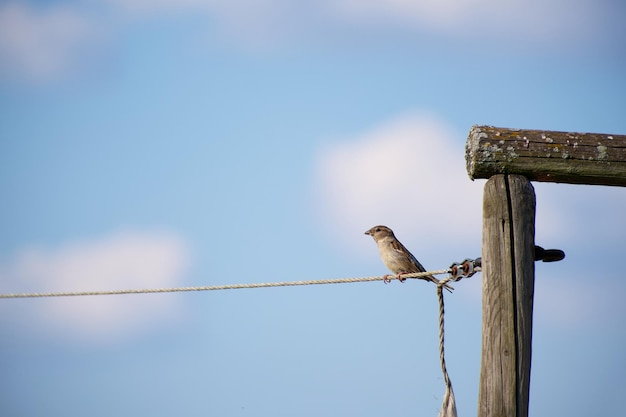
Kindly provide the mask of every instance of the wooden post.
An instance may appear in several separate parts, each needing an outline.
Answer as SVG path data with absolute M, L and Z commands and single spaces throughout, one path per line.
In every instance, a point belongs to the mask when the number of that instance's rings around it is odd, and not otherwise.
M 527 417 L 528 409 L 531 358 L 532 312 L 534 281 L 534 236 L 535 196 L 533 187 L 525 177 L 517 175 L 497 175 L 490 178 L 484 188 L 482 258 L 483 300 L 482 357 L 479 394 L 479 417 L 499 417 L 506 416 Z
M 488 126 L 474 126 L 470 131 L 466 146 L 466 158 L 468 174 L 472 178 L 488 178 L 484 191 L 482 260 L 483 284 L 483 300 L 482 353 L 478 413 L 478 417 L 528 417 L 531 358 L 532 320 L 534 281 L 534 241 L 535 195 L 530 180 L 569 183 L 626 186 L 626 135 L 573 133 L 499 128 Z

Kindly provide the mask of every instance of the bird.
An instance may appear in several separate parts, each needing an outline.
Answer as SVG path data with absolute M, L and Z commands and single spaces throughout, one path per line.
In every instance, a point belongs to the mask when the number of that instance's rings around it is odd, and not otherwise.
M 381 258 L 386 267 L 402 282 L 407 279 L 402 277 L 403 274 L 426 272 L 426 270 L 422 265 L 406 248 L 396 237 L 393 231 L 388 227 L 383 225 L 379 225 L 371 228 L 364 233 L 370 235 L 377 244 Z M 428 275 L 421 278 L 439 285 L 439 281 L 433 275 Z M 446 284 L 443 285 L 450 293 L 453 288 Z M 384 280 L 386 283 L 390 282 L 389 275 L 385 275 Z

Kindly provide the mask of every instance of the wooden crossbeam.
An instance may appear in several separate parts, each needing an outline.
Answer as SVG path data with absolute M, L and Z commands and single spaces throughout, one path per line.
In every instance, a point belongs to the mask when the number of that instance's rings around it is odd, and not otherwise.
M 532 181 L 619 186 L 626 186 L 626 135 L 510 129 L 490 126 L 473 126 L 470 131 L 466 145 L 466 159 L 468 175 L 472 178 L 487 178 L 499 174 L 521 174 Z

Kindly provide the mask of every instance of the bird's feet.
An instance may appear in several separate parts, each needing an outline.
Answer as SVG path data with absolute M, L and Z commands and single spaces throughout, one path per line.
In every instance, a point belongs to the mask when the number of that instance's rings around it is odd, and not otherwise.
M 404 273 L 400 273 L 396 275 L 391 275 L 387 274 L 383 276 L 383 280 L 385 284 L 387 284 L 391 282 L 391 277 L 393 277 L 397 279 L 402 283 L 406 281 L 406 278 L 402 277 L 403 274 L 406 274 Z

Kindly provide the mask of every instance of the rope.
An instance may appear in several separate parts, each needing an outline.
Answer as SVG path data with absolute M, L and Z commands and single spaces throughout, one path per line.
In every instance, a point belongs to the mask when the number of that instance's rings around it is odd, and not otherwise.
M 451 280 L 456 280 L 454 276 L 450 275 L 450 276 L 441 280 L 437 286 L 437 293 L 439 301 L 439 341 L 440 361 L 446 387 L 442 407 L 438 417 L 457 417 L 457 412 L 452 384 L 448 374 L 445 361 L 444 338 L 444 315 L 445 311 L 444 306 L 443 290 L 442 289 L 447 282 Z
M 144 289 L 136 289 L 101 291 L 66 292 L 30 293 L 16 293 L 0 294 L 0 299 L 17 298 L 31 298 L 54 297 L 111 295 L 184 292 L 197 291 L 209 291 L 233 289 L 258 288 L 311 285 L 333 284 L 378 281 L 382 280 L 386 283 L 393 279 L 399 279 L 401 276 L 381 276 L 316 280 L 293 281 L 205 286 Z M 449 274 L 447 278 L 437 281 L 437 292 L 439 303 L 439 341 L 440 361 L 446 387 L 441 411 L 438 417 L 457 417 L 457 412 L 452 384 L 446 368 L 444 342 L 445 338 L 444 329 L 444 317 L 445 313 L 443 293 L 443 288 L 453 288 L 446 285 L 450 281 L 458 281 L 464 277 L 470 277 L 480 270 L 481 259 L 474 260 L 467 259 L 462 263 L 455 263 L 450 268 L 438 270 L 407 274 L 401 274 L 402 280 L 406 278 L 423 279 L 431 281 L 432 275 Z
M 184 287 L 143 289 L 135 289 L 100 291 L 66 292 L 30 293 L 16 293 L 0 294 L 0 299 L 17 298 L 67 297 L 72 296 L 92 296 L 111 295 L 134 294 L 161 293 L 186 292 L 197 291 L 208 291 L 236 289 L 295 286 L 310 285 L 333 284 L 363 282 L 377 281 L 387 279 L 398 279 L 397 276 L 375 276 L 371 277 L 343 278 L 319 280 L 297 281 L 272 282 L 266 283 L 233 284 L 209 286 Z M 409 278 L 422 279 L 429 275 L 436 275 L 450 273 L 449 269 L 439 270 L 407 274 L 403 274 L 402 278 Z

